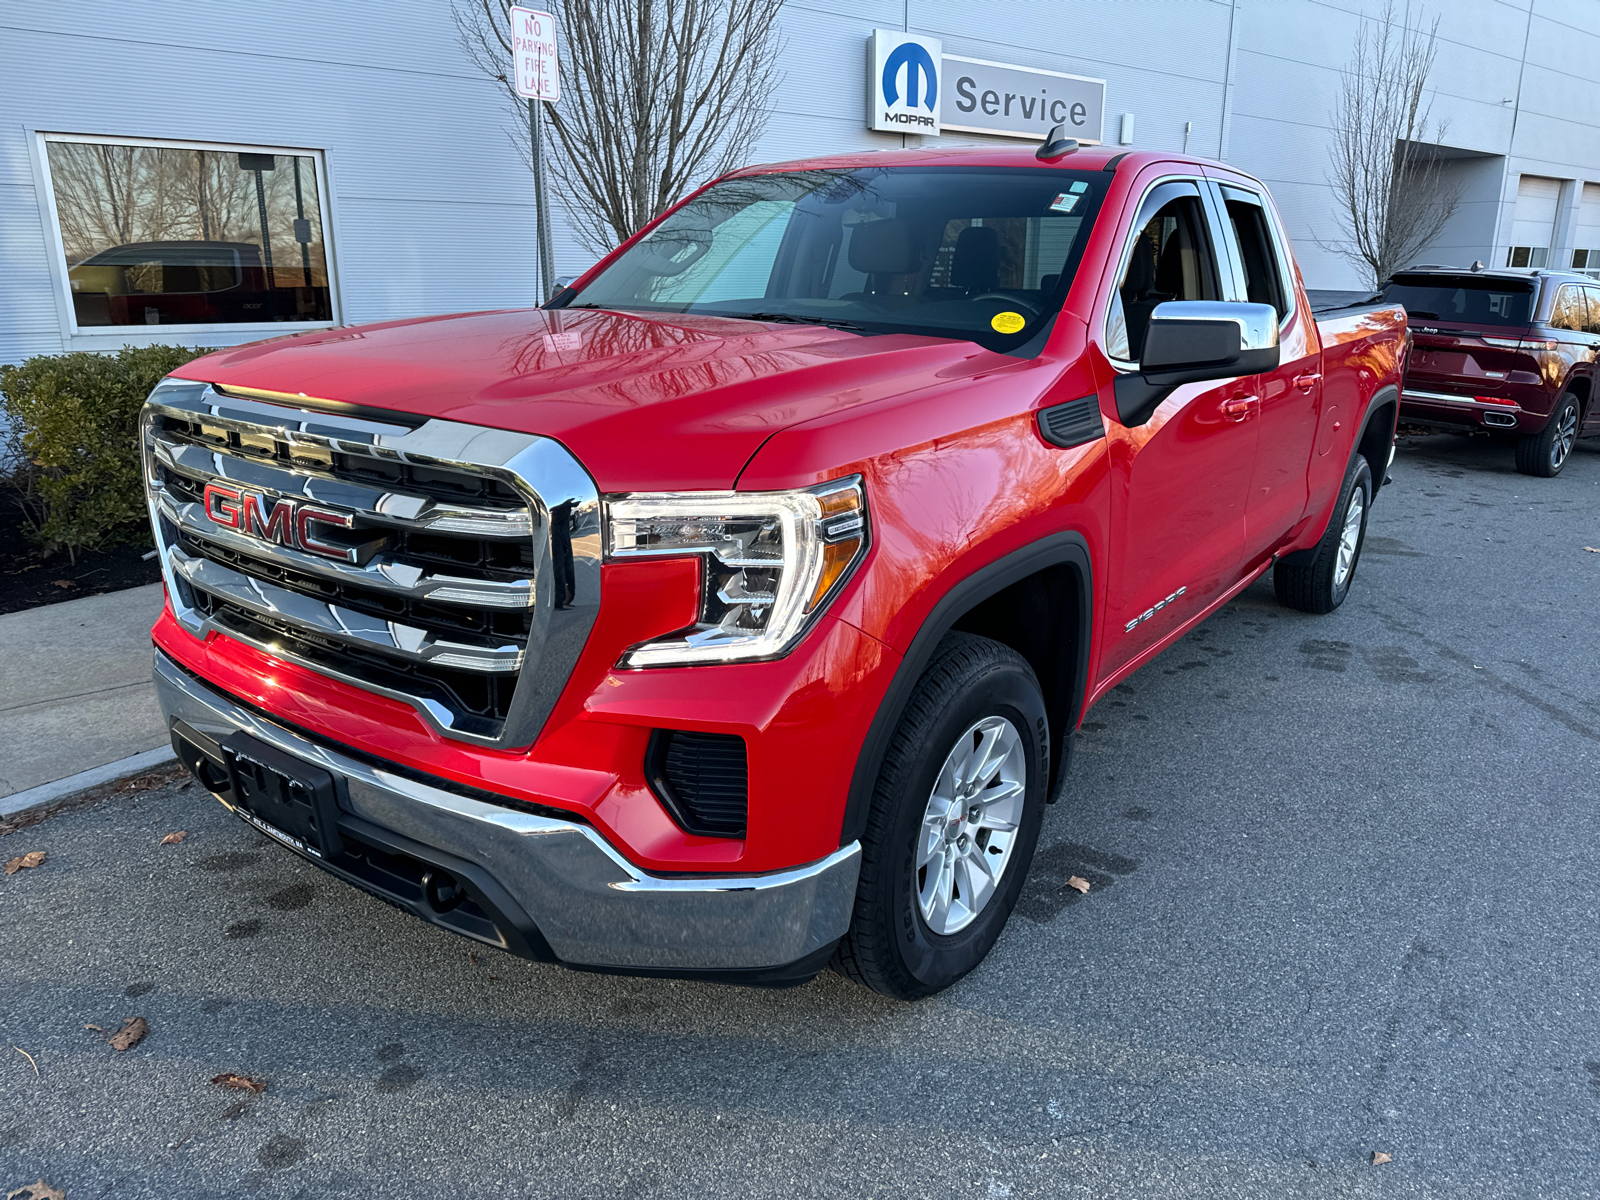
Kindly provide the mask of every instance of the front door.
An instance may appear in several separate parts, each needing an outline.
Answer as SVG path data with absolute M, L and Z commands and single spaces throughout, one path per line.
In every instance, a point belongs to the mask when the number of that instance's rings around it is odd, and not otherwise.
M 1102 678 L 1122 668 L 1227 591 L 1241 576 L 1246 496 L 1255 454 L 1258 423 L 1238 401 L 1239 379 L 1181 386 L 1163 400 L 1147 423 L 1127 429 L 1118 422 L 1113 383 L 1116 372 L 1135 369 L 1151 311 L 1164 300 L 1224 300 L 1217 247 L 1220 236 L 1193 181 L 1168 181 L 1153 187 L 1141 205 L 1121 276 L 1110 294 L 1107 317 L 1098 342 L 1106 359 L 1099 399 L 1108 429 L 1113 474 L 1112 527 Z

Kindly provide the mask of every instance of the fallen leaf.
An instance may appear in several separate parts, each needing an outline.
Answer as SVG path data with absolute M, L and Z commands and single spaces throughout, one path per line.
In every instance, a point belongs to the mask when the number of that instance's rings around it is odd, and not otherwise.
M 104 1032 L 103 1028 L 95 1024 L 85 1024 L 84 1029 L 87 1030 L 92 1030 L 100 1032 Z
M 62 579 L 52 581 L 52 585 L 64 589 L 74 589 L 78 586 L 74 581 Z
M 1386 1152 L 1378 1151 L 1374 1151 L 1372 1157 L 1372 1165 L 1377 1165 L 1392 1162 L 1392 1156 Z
M 1074 875 L 1067 881 L 1066 886 L 1075 890 L 1081 894 L 1085 894 L 1089 892 L 1091 886 L 1089 882 L 1081 877 Z
M 159 844 L 164 845 L 174 845 L 182 842 L 187 837 L 187 831 L 180 830 L 168 834 L 162 838 Z
M 41 1178 L 34 1185 L 27 1185 L 8 1192 L 5 1200 L 14 1200 L 18 1197 L 24 1197 L 28 1200 L 66 1200 L 66 1195 L 63 1190 L 57 1189 L 46 1183 Z
M 1588 546 L 1582 548 L 1587 552 L 1596 553 L 1600 553 L 1600 548 Z
M 212 1078 L 211 1083 L 241 1090 L 246 1090 L 259 1094 L 265 1090 L 266 1082 L 233 1073 L 224 1073 Z
M 13 875 L 20 870 L 36 868 L 46 860 L 46 851 L 34 851 L 11 859 L 5 864 L 4 873 L 8 876 Z
M 143 1017 L 133 1017 L 127 1019 L 121 1029 L 111 1035 L 107 1040 L 112 1047 L 120 1052 L 128 1050 L 140 1042 L 149 1033 L 149 1026 Z

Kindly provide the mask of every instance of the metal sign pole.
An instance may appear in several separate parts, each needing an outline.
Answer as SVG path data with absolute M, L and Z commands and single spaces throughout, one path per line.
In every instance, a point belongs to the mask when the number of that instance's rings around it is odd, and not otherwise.
M 542 116 L 538 108 L 540 101 L 530 98 L 528 102 L 536 201 L 536 237 L 541 289 L 540 304 L 550 299 L 554 290 L 554 265 L 542 142 Z

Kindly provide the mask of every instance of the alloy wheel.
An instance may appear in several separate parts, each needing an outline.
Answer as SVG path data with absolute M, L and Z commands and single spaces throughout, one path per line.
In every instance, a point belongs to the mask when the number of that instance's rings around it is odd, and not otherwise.
M 1366 505 L 1365 488 L 1358 486 L 1352 489 L 1339 544 L 1334 573 L 1334 587 L 1343 590 L 1350 577 L 1361 538 L 1362 526 Z
M 1555 435 L 1552 442 L 1550 459 L 1552 468 L 1559 471 L 1572 449 L 1576 439 L 1578 416 L 1575 406 L 1568 404 L 1561 410 Z
M 934 934 L 951 935 L 971 924 L 995 895 L 1012 853 L 1022 818 L 1027 785 L 1027 752 L 1018 730 L 1004 717 L 989 715 L 968 728 L 948 754 L 934 784 L 919 830 L 913 883 L 921 916 Z

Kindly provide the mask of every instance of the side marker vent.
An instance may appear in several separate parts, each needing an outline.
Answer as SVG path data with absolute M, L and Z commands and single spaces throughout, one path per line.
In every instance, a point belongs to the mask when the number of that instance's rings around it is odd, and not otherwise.
M 1072 401 L 1041 410 L 1038 415 L 1040 431 L 1045 440 L 1060 448 L 1069 448 L 1102 438 L 1105 432 L 1097 396 L 1092 394 Z

